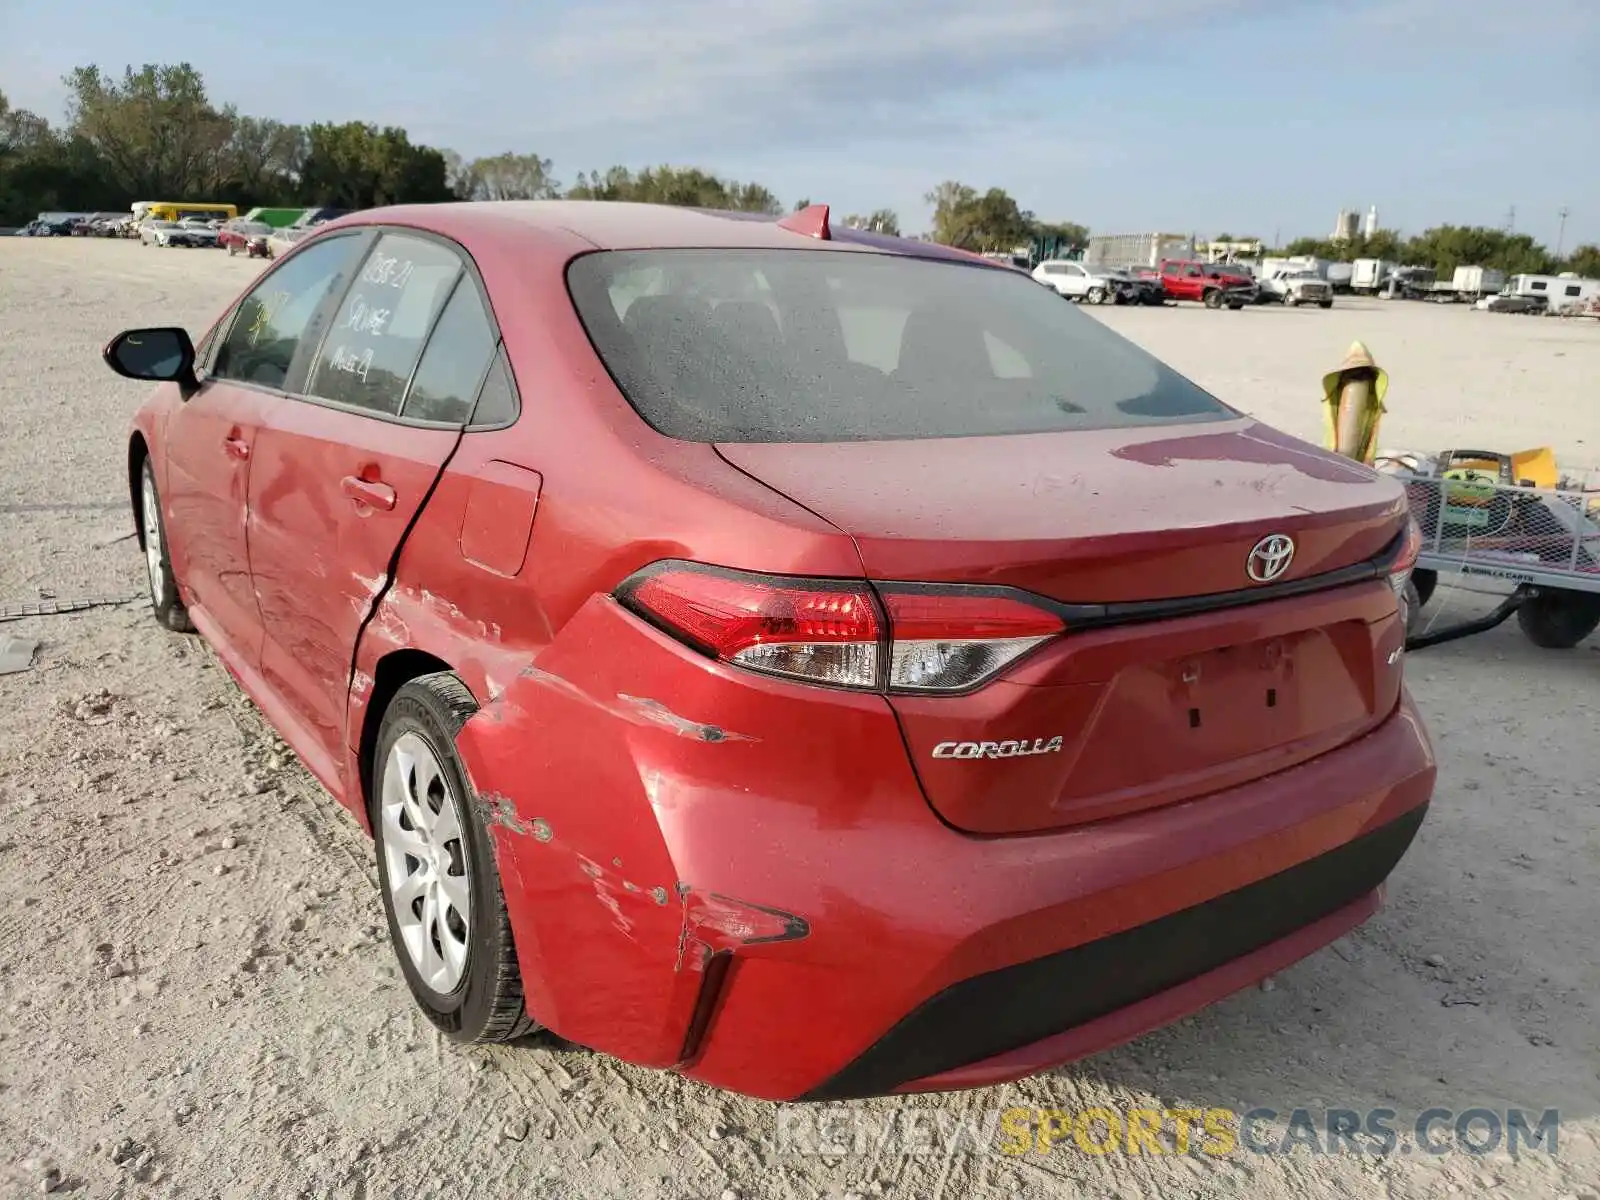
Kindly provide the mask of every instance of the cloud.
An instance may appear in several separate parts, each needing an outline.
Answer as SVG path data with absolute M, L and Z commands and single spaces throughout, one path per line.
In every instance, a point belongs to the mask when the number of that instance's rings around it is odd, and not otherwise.
M 962 99 L 1015 83 L 1029 74 L 1094 65 L 1141 43 L 1169 37 L 1201 24 L 1229 22 L 1259 13 L 1275 13 L 1311 0 L 1120 0 L 1116 3 L 1019 0 L 985 5 L 966 0 L 822 0 L 753 4 L 733 0 L 592 0 L 515 40 L 527 47 L 523 76 L 563 99 L 540 127 L 554 137 L 601 129 L 614 141 L 623 130 L 640 137 L 673 128 L 677 136 L 743 148 L 775 137 L 789 144 L 821 135 L 947 138 L 967 125 Z

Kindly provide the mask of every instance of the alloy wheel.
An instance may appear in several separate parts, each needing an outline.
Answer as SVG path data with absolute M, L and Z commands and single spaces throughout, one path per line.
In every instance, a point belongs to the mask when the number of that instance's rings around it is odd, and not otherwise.
M 151 470 L 147 465 L 143 472 L 141 483 L 141 520 L 148 577 L 152 601 L 155 608 L 160 609 L 167 600 L 163 565 L 165 556 L 156 488 Z

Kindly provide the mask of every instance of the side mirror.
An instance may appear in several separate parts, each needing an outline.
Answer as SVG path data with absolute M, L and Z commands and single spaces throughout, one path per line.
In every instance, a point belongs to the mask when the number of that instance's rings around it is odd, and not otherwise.
M 145 381 L 173 381 L 191 384 L 194 380 L 195 349 L 185 329 L 174 327 L 159 327 L 124 331 L 113 339 L 102 351 L 103 360 L 117 374 L 130 379 Z

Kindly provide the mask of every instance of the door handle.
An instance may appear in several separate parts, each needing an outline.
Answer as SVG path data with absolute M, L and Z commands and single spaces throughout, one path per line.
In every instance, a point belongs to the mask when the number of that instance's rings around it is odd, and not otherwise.
M 341 484 L 344 495 L 361 504 L 387 511 L 394 509 L 396 502 L 396 492 L 392 487 L 379 481 L 369 481 L 353 475 L 343 477 Z
M 226 453 L 230 456 L 242 461 L 248 460 L 250 453 L 250 446 L 248 442 L 234 435 L 224 439 L 223 445 Z

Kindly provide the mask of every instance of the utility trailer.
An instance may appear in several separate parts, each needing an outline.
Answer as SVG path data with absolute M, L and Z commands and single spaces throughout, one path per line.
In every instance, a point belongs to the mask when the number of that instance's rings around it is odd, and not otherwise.
M 1377 465 L 1402 480 L 1423 542 L 1411 581 L 1414 588 L 1408 620 L 1407 650 L 1417 650 L 1487 631 L 1515 616 L 1524 634 L 1538 647 L 1571 649 L 1600 626 L 1600 470 L 1563 474 L 1554 487 L 1529 486 L 1531 479 L 1518 480 L 1514 457 L 1485 451 L 1459 450 L 1436 456 L 1383 455 Z M 1491 613 L 1439 629 L 1424 613 L 1442 572 L 1511 584 L 1512 590 Z

